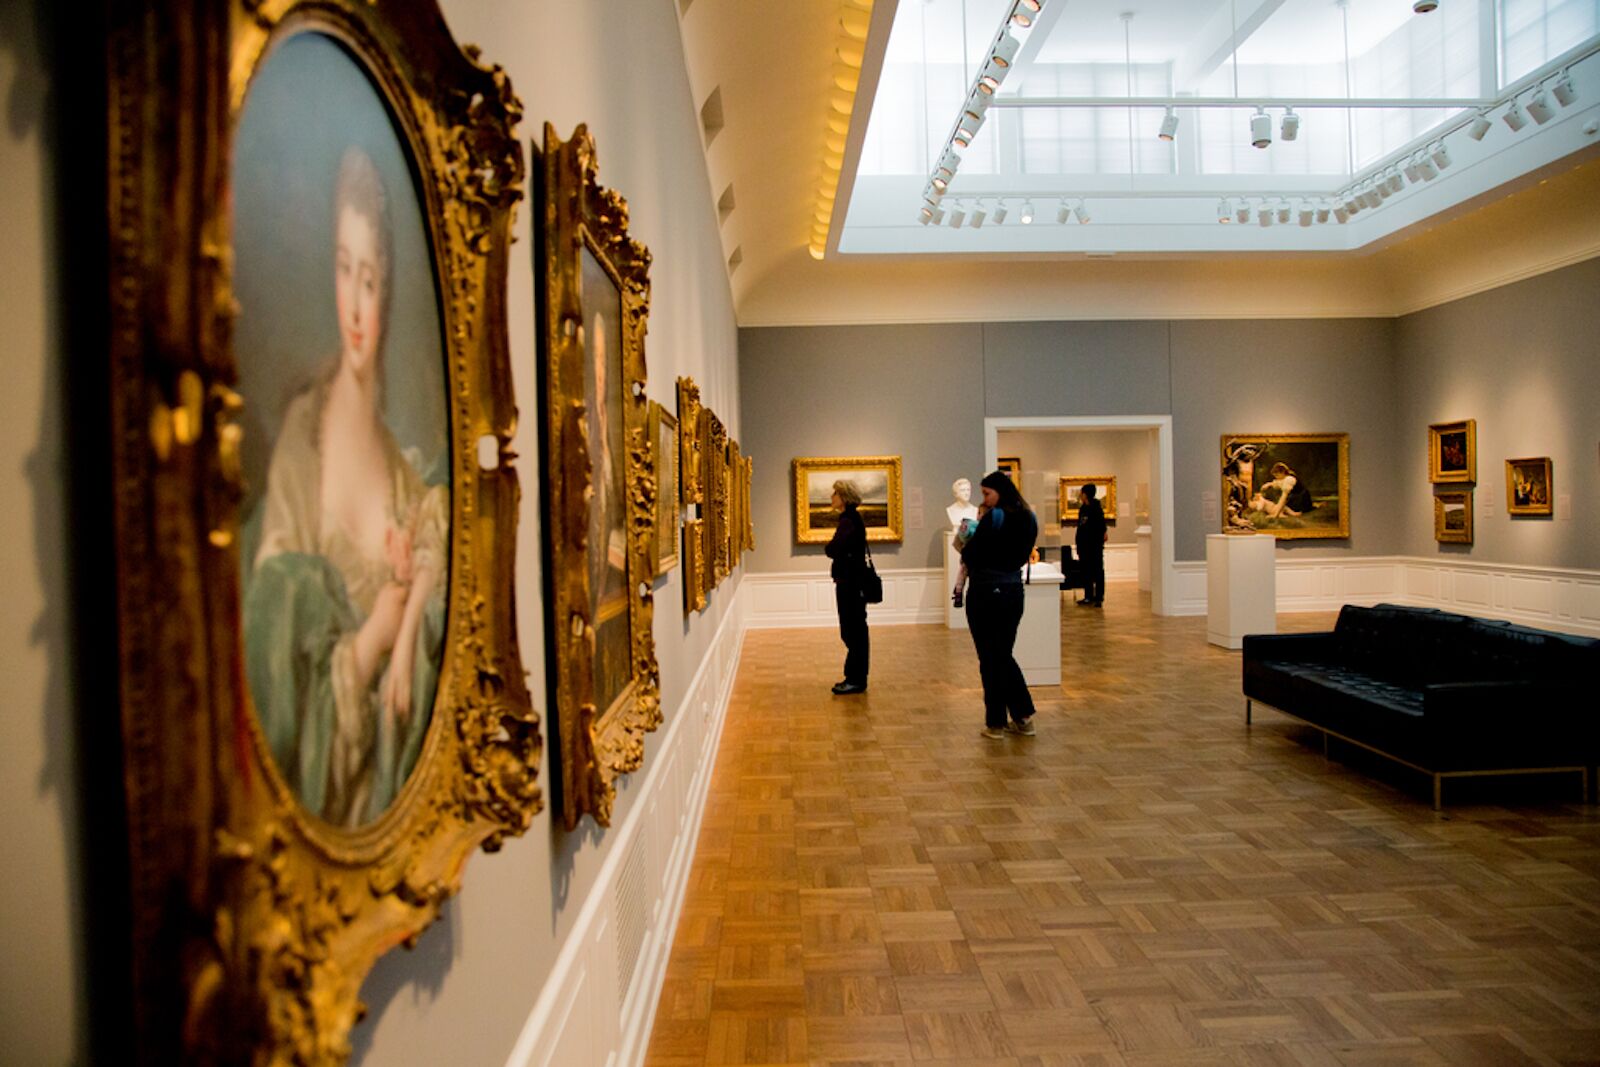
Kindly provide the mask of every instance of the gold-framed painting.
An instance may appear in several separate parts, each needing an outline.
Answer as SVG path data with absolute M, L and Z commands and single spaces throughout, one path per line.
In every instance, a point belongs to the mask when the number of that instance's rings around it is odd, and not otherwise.
M 801 544 L 828 543 L 837 527 L 838 513 L 832 509 L 833 484 L 839 480 L 848 480 L 854 483 L 863 500 L 857 511 L 865 524 L 868 541 L 899 542 L 904 537 L 902 478 L 901 456 L 866 456 L 862 457 L 797 457 L 793 461 L 795 524 L 794 539 Z
M 715 413 L 706 408 L 709 417 L 706 444 L 706 495 L 709 511 L 706 527 L 708 576 L 712 589 L 718 586 L 731 574 L 732 568 L 729 539 L 730 515 L 728 464 L 728 436 L 725 425 Z
M 1430 424 L 1428 431 L 1429 481 L 1435 484 L 1476 483 L 1476 459 L 1475 420 L 1467 419 L 1448 423 Z
M 1434 534 L 1436 542 L 1444 544 L 1473 544 L 1473 489 L 1438 489 L 1434 495 Z
M 691 517 L 685 519 L 683 527 L 683 576 L 685 614 L 703 611 L 708 604 L 705 559 L 705 541 L 702 518 Z
M 679 467 L 680 458 L 677 419 L 659 403 L 650 402 L 650 438 L 655 448 L 655 467 L 657 480 L 654 549 L 652 560 L 654 572 L 658 576 L 666 574 L 679 565 L 680 504 Z
M 738 441 L 730 439 L 728 446 L 727 476 L 729 485 L 729 516 L 728 531 L 730 568 L 736 569 L 742 561 L 745 519 L 745 500 L 742 489 L 744 463 Z
M 564 825 L 572 830 L 586 813 L 603 827 L 610 823 L 617 777 L 642 766 L 645 734 L 662 722 L 653 632 L 653 590 L 657 485 L 648 405 L 644 343 L 649 307 L 649 252 L 628 235 L 628 207 L 619 193 L 598 185 L 596 145 L 583 124 L 565 141 L 546 123 L 542 150 L 543 196 L 539 249 L 543 342 L 540 368 L 544 469 L 547 648 L 559 776 L 556 785 Z
M 1097 475 L 1093 476 L 1060 476 L 1058 487 L 1058 512 L 1060 524 L 1077 524 L 1080 493 L 1082 486 L 1092 484 L 1096 489 L 1096 497 L 1101 503 L 1107 525 L 1114 525 L 1116 521 L 1116 479 L 1114 475 Z
M 1349 434 L 1342 433 L 1230 434 L 1221 437 L 1222 499 L 1227 503 L 1222 514 L 1223 533 L 1270 533 L 1280 539 L 1349 538 L 1350 514 Z
M 743 547 L 744 551 L 754 551 L 756 547 L 752 489 L 753 485 L 753 457 L 746 456 L 743 461 L 742 480 L 742 489 L 744 502 L 743 511 L 744 516 Z
M 680 454 L 679 461 L 681 501 L 685 509 L 691 509 L 703 503 L 703 455 L 701 439 L 701 404 L 699 387 L 692 378 L 680 377 L 677 381 L 677 413 Z
M 1507 514 L 1511 516 L 1552 516 L 1554 500 L 1551 457 L 1506 459 Z
M 1012 456 L 1003 456 L 997 458 L 997 469 L 1005 473 L 1020 490 L 1022 473 L 1022 466 L 1020 457 Z
M 111 474 L 120 703 L 130 872 L 131 1063 L 341 1063 L 349 1056 L 362 983 L 377 957 L 420 936 L 460 885 L 467 857 L 526 830 L 544 802 L 537 778 L 543 744 L 517 648 L 512 597 L 519 486 L 509 447 L 516 423 L 504 308 L 513 213 L 526 177 L 515 129 L 522 108 L 503 72 L 454 42 L 434 2 L 379 6 L 358 0 L 158 0 L 107 8 Z

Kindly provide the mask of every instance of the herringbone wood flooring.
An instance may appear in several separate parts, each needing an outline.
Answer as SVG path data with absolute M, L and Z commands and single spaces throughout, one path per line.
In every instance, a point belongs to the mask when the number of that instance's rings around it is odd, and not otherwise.
M 1600 815 L 1580 803 L 1575 779 L 1450 783 L 1443 814 L 1432 812 L 1426 780 L 1357 753 L 1325 760 L 1319 736 L 1266 709 L 1244 726 L 1238 655 L 1206 645 L 1203 619 L 1157 619 L 1131 586 L 1114 585 L 1103 612 L 1064 606 L 1064 686 L 1039 700 L 1038 737 L 985 741 L 976 664 L 968 635 L 938 627 L 876 628 L 869 694 L 831 697 L 844 650 L 830 630 L 749 633 L 647 1056 L 652 1067 L 746 1064 L 890 1065 L 938 1061 L 984 1067 L 1070 1065 L 1419 1065 L 1600 1063 Z M 1328 629 L 1331 614 L 1283 616 L 1281 630 Z

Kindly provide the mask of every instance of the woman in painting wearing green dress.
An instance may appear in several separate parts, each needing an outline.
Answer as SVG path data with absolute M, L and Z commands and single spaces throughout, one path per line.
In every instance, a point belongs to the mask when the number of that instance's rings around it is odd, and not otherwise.
M 416 761 L 430 716 L 442 652 L 449 521 L 449 487 L 424 484 L 415 458 L 404 454 L 385 423 L 382 408 L 384 330 L 390 286 L 392 241 L 386 189 L 368 154 L 351 147 L 340 162 L 334 197 L 335 288 L 340 350 L 313 384 L 290 401 L 274 446 L 267 478 L 261 536 L 247 583 L 244 618 L 246 666 L 250 690 L 273 757 L 298 799 L 310 812 L 335 825 L 356 828 L 385 812 Z

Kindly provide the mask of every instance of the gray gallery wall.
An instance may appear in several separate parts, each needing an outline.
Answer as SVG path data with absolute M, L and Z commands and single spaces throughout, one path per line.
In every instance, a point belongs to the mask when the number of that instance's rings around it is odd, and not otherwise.
M 1279 550 L 1378 556 L 1399 551 L 1399 528 L 1388 511 L 1399 487 L 1389 453 L 1396 426 L 1393 320 L 1338 320 L 1087 322 L 741 328 L 740 383 L 747 448 L 758 460 L 752 503 L 758 527 L 751 572 L 819 570 L 818 550 L 793 544 L 791 460 L 796 456 L 894 453 L 904 457 L 907 490 L 922 488 L 927 505 L 923 529 L 908 529 L 905 546 L 874 551 L 893 567 L 940 566 L 936 525 L 952 479 L 982 470 L 985 416 L 1172 415 L 1174 444 L 1175 555 L 1178 560 L 1203 560 L 1205 535 L 1221 528 L 1203 512 L 1202 494 L 1219 492 L 1219 439 L 1224 432 L 1343 431 L 1352 434 L 1352 538 L 1282 543 Z
M 1150 482 L 1153 451 L 1150 432 L 1144 430 L 1048 430 L 1000 431 L 998 455 L 1021 458 L 1025 494 L 1039 512 L 1042 540 L 1051 545 L 1059 534 L 1059 481 L 1060 477 L 1109 475 L 1116 478 L 1117 503 L 1120 513 L 1109 527 L 1109 544 L 1132 544 L 1136 542 L 1133 508 L 1138 484 Z M 1070 542 L 1074 531 L 1068 526 L 1066 536 Z
M 1600 568 L 1600 288 L 1600 258 L 1584 262 L 1399 319 L 1396 339 L 1400 412 L 1394 457 L 1407 488 L 1395 518 L 1401 530 L 1400 550 L 1408 554 L 1455 556 L 1504 563 L 1580 568 Z M 1477 444 L 1474 545 L 1439 545 L 1434 542 L 1431 493 L 1426 484 L 1427 425 L 1466 418 L 1476 419 Z M 1548 519 L 1506 515 L 1505 459 L 1550 456 L 1556 514 Z

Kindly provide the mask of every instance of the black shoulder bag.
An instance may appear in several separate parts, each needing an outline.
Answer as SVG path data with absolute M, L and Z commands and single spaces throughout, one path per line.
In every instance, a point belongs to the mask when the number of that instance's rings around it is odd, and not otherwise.
M 878 604 L 883 601 L 884 595 L 882 580 L 875 569 L 870 550 L 870 543 L 866 543 L 866 553 L 861 576 L 861 588 L 864 601 L 868 604 Z

